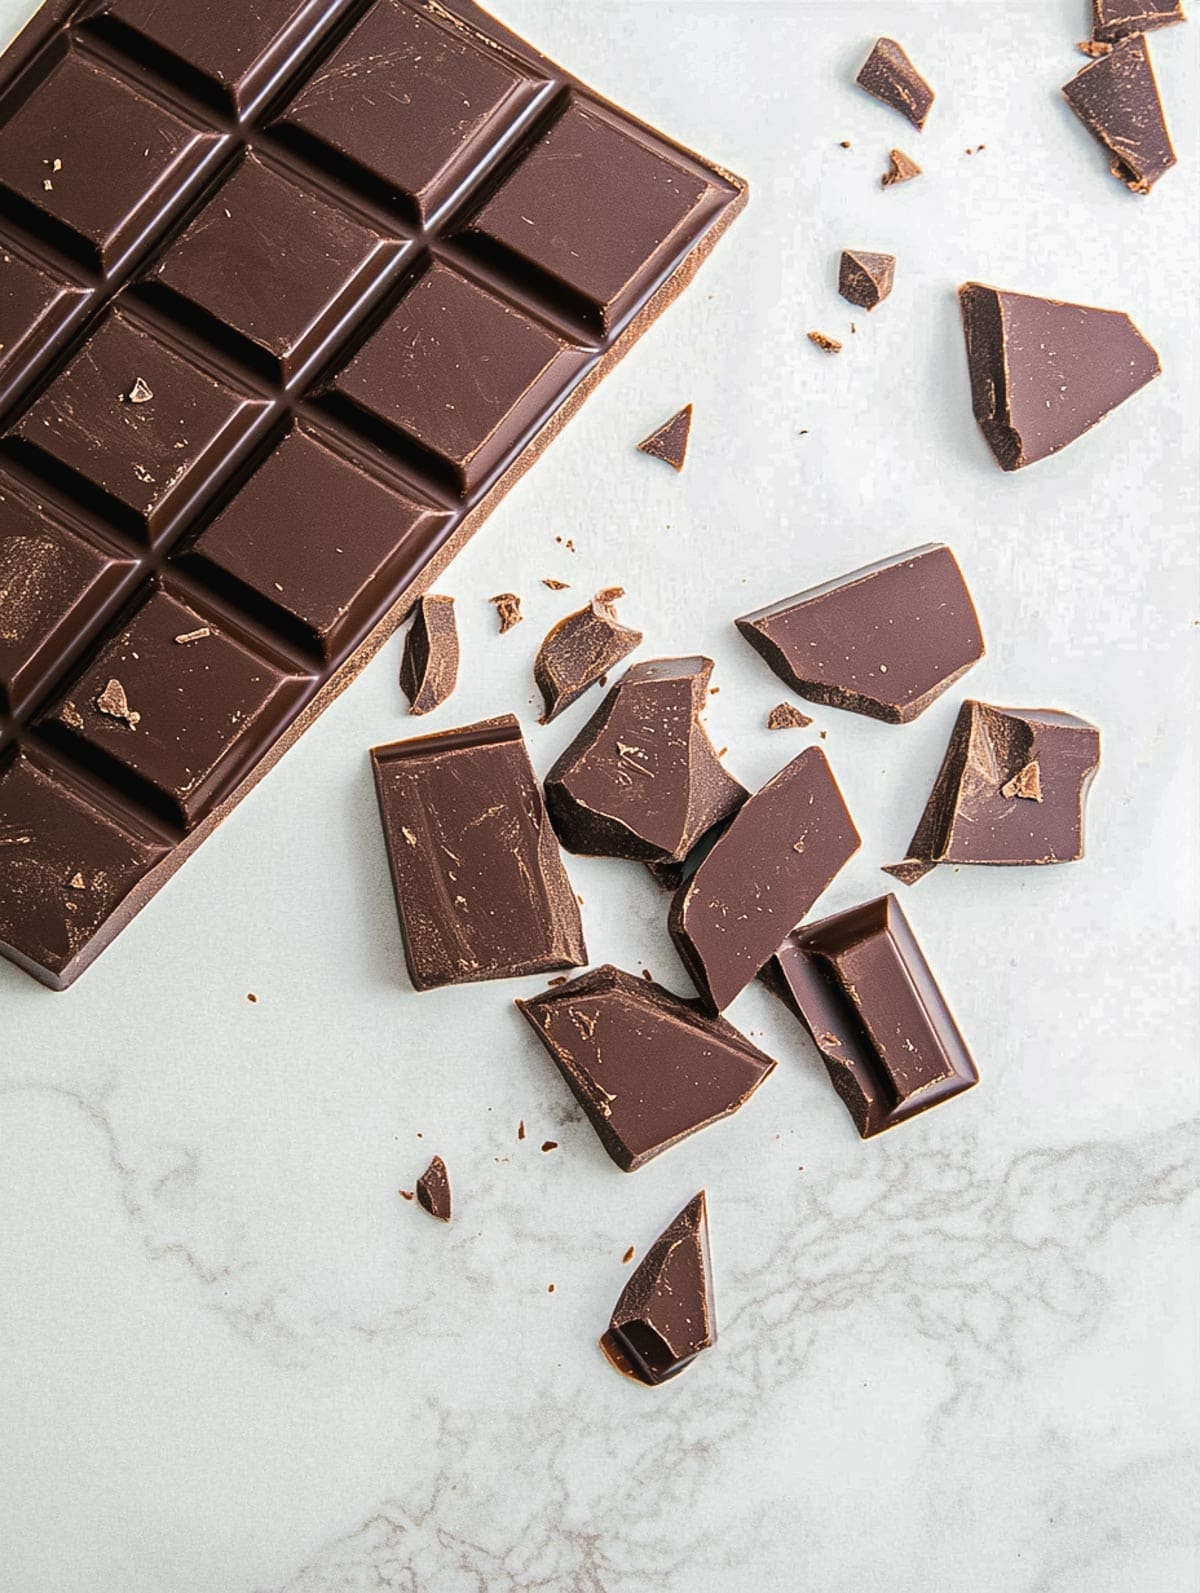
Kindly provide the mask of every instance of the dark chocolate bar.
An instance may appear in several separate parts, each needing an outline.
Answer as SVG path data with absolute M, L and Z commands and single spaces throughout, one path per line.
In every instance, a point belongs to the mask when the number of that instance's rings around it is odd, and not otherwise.
M 467 0 L 49 0 L 0 63 L 0 827 L 27 838 L 0 854 L 0 949 L 49 985 L 66 987 L 379 647 L 439 568 L 595 384 L 684 283 L 744 201 L 744 186 L 605 103 Z M 106 881 L 87 903 L 29 890 L 30 878 L 56 880 L 70 838 L 69 875 Z M 98 706 L 112 679 L 125 694 L 128 718 Z

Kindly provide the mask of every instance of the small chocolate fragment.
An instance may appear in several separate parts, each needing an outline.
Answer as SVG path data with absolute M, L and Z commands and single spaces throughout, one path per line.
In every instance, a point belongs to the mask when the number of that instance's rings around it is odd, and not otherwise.
M 670 465 L 677 472 L 681 471 L 685 463 L 694 407 L 689 403 L 658 429 L 637 445 L 639 450 Z
M 998 707 L 969 699 L 961 707 L 943 762 L 905 860 L 884 870 L 907 884 L 914 884 L 939 863 L 1013 865 L 1069 862 L 1083 857 L 1083 820 L 1086 797 L 1100 760 L 1100 731 L 1079 717 L 1051 710 L 1022 710 Z
M 1092 39 L 1078 41 L 1077 47 L 1082 53 L 1093 59 L 1097 59 L 1111 53 L 1114 48 L 1113 44 Z
M 427 593 L 418 602 L 411 627 L 406 638 L 400 672 L 400 686 L 410 703 L 410 712 L 416 716 L 430 712 L 445 702 L 454 691 L 457 681 L 460 651 L 452 597 Z
M 862 843 L 823 751 L 811 746 L 785 767 L 745 803 L 691 878 L 680 887 L 671 906 L 669 928 L 679 953 L 705 999 L 719 1013 L 754 977 Z
M 713 663 L 703 656 L 649 661 L 630 668 L 609 692 L 601 706 L 551 768 L 545 783 L 547 805 L 561 842 L 573 852 L 653 863 L 681 863 L 704 833 L 736 811 L 747 795 L 745 789 L 725 771 L 700 720 Z
M 409 972 L 415 989 L 526 975 L 583 965 L 586 955 L 579 912 L 516 718 L 508 714 L 476 725 L 374 748 L 371 754 Z
M 770 710 L 767 722 L 767 729 L 773 731 L 795 728 L 805 728 L 814 723 L 812 719 L 789 703 L 780 703 Z
M 891 294 L 894 280 L 895 256 L 889 254 L 844 250 L 841 256 L 839 275 L 839 294 L 849 302 L 870 312 Z
M 564 582 L 553 578 L 543 578 L 541 583 L 549 589 L 557 591 L 565 590 L 569 589 L 569 583 Z
M 1017 470 L 1060 451 L 1096 425 L 1107 414 L 1162 373 L 1157 353 L 1125 313 L 1007 292 L 972 281 L 959 289 L 975 417 L 998 463 L 1006 471 Z
M 97 696 L 95 704 L 97 710 L 108 717 L 122 721 L 131 729 L 136 729 L 142 715 L 131 710 L 125 689 L 119 680 L 113 678 L 108 680 L 103 692 Z
M 935 97 L 934 91 L 919 73 L 902 47 L 893 39 L 881 37 L 877 41 L 855 80 L 866 92 L 903 115 L 918 130 L 922 130 Z
M 496 607 L 499 626 L 499 634 L 503 635 L 522 622 L 521 599 L 516 593 L 501 593 L 488 600 Z
M 1176 163 L 1146 39 L 1139 35 L 1128 38 L 1108 54 L 1082 69 L 1061 91 L 1089 132 L 1114 156 L 1109 170 L 1133 192 L 1144 195 Z
M 135 378 L 131 388 L 124 396 L 126 402 L 133 404 L 140 404 L 152 401 L 154 394 L 143 377 L 139 376 Z
M 889 895 L 792 932 L 775 956 L 763 979 L 802 1019 L 822 1055 L 831 1080 L 865 1140 L 968 1089 L 978 1082 L 978 1073 L 936 981 L 895 896 Z
M 690 1135 L 741 1108 L 772 1070 L 775 1064 L 723 1019 L 707 1016 L 696 1001 L 684 1001 L 657 984 L 606 965 L 582 975 L 560 989 L 516 1002 L 583 1108 L 612 1160 L 624 1171 L 633 1171 Z
M 1115 44 L 1132 35 L 1142 34 L 1187 20 L 1180 0 L 1093 0 L 1093 40 Z
M 909 156 L 901 150 L 894 148 L 889 151 L 889 168 L 881 178 L 881 186 L 885 188 L 910 181 L 921 175 L 923 169 Z
M 910 723 L 983 656 L 986 649 L 973 603 L 953 553 L 944 544 L 929 544 L 870 565 L 738 619 L 738 630 L 784 682 L 805 699 L 893 723 Z
M 808 340 L 824 352 L 833 354 L 841 352 L 843 346 L 841 342 L 819 331 L 814 330 L 807 333 Z
M 599 1347 L 618 1371 L 648 1386 L 656 1386 L 683 1371 L 701 1352 L 715 1344 L 717 1337 L 712 1293 L 705 1192 L 701 1191 L 656 1239 L 622 1291 Z
M 558 622 L 543 639 L 534 662 L 534 677 L 546 705 L 540 723 L 549 723 L 640 644 L 643 638 L 641 632 L 620 624 L 614 605 L 616 598 L 623 594 L 620 588 L 606 588 L 596 594 L 589 606 L 570 614 Z
M 438 1220 L 448 1223 L 451 1219 L 451 1190 L 446 1166 L 440 1157 L 434 1155 L 426 1171 L 417 1179 L 416 1190 L 417 1200 L 423 1209 Z

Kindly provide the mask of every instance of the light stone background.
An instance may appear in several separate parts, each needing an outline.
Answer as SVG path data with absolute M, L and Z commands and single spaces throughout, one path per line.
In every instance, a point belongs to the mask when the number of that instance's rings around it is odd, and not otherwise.
M 757 990 L 731 1012 L 781 1063 L 744 1112 L 630 1177 L 617 1173 L 510 1004 L 541 981 L 414 995 L 406 985 L 366 749 L 406 733 L 394 643 L 69 995 L 53 996 L 0 965 L 0 1587 L 7 1593 L 760 1593 L 1196 1593 L 1197 1559 L 1196 966 L 1197 28 L 1173 29 L 1152 45 L 1182 161 L 1147 202 L 1129 197 L 1058 97 L 1086 29 L 1085 0 L 954 0 L 921 4 L 502 0 L 504 18 L 613 97 L 750 178 L 754 200 L 690 291 L 608 381 L 440 584 L 459 598 L 465 678 L 436 727 L 516 708 L 542 772 L 599 700 L 538 728 L 529 671 L 538 638 L 571 601 L 618 582 L 650 655 L 704 650 L 718 661 L 709 725 L 737 775 L 758 784 L 822 730 L 866 844 L 821 905 L 839 910 L 887 887 L 878 865 L 902 855 L 962 695 L 1081 712 L 1104 728 L 1084 863 L 1042 870 L 937 872 L 903 899 L 982 1067 L 977 1091 L 864 1146 L 795 1022 Z M 767 735 L 763 720 L 783 690 L 730 624 L 745 609 L 931 538 L 949 539 L 967 571 L 990 643 L 987 661 L 909 729 L 822 710 L 810 734 Z M 953 289 L 966 278 L 1128 309 L 1162 353 L 1165 376 L 1066 456 L 1010 478 L 997 471 L 973 424 Z M 616 1377 L 595 1346 L 628 1269 L 622 1267 L 701 1185 L 709 1192 L 721 1343 L 675 1385 L 652 1393 Z M 664 930 L 665 901 L 634 866 L 572 860 L 593 955 L 685 985 Z M 852 87 L 853 72 L 879 32 L 902 38 L 939 93 L 923 137 Z M 894 298 L 871 318 L 835 297 L 840 246 L 895 250 Z M 687 399 L 697 404 L 692 454 L 679 479 L 631 445 Z M 448 1231 L 397 1198 L 435 1150 L 449 1162 L 459 1213 Z M 906 189 L 879 191 L 890 144 L 918 154 L 927 175 Z M 486 598 L 508 588 L 523 595 L 529 621 L 500 640 Z M 812 326 L 845 339 L 840 359 L 807 344 Z M 28 4 L 3 0 L 0 21 L 15 26 Z

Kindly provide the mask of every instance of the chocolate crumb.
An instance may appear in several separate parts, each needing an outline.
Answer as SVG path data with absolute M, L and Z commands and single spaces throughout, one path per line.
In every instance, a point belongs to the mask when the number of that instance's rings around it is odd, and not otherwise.
M 137 376 L 131 388 L 123 397 L 123 401 L 133 404 L 138 405 L 151 401 L 154 395 L 148 384 L 141 376 Z
M 526 1129 L 524 1120 L 520 1120 L 518 1126 L 518 1131 L 517 1136 L 519 1141 L 523 1141 L 526 1137 Z
M 549 986 L 554 987 L 561 986 L 567 982 L 567 976 L 563 975 L 551 977 L 548 981 Z
M 822 728 L 819 732 L 820 740 L 827 740 L 828 731 Z
M 569 589 L 569 583 L 551 578 L 542 578 L 542 584 L 552 590 L 559 591 Z
M 521 611 L 521 598 L 515 593 L 501 593 L 488 600 L 496 607 L 499 623 L 499 634 L 503 635 L 521 622 L 523 618 Z
M 907 182 L 921 175 L 923 170 L 913 159 L 899 149 L 892 149 L 889 153 L 890 166 L 881 179 L 881 186 L 886 187 Z
M 1077 48 L 1087 56 L 1094 59 L 1111 54 L 1114 47 L 1112 43 L 1089 39 L 1078 42 Z
M 558 1142 L 547 1140 L 542 1143 L 541 1148 L 542 1152 L 549 1152 L 558 1148 Z
M 622 1262 L 627 1265 L 631 1262 L 635 1254 L 635 1247 L 630 1246 L 623 1255 Z
M 645 981 L 653 983 L 653 976 L 651 972 L 648 968 L 642 968 L 642 976 Z
M 86 883 L 82 874 L 78 872 L 72 877 L 69 883 L 71 888 L 77 890 L 82 890 L 86 888 Z
M 210 628 L 205 626 L 188 633 L 177 635 L 174 639 L 177 645 L 186 645 L 210 637 L 212 633 Z
M 852 143 L 848 140 L 841 140 L 838 146 L 844 150 L 848 150 L 852 148 Z
M 1024 799 L 1043 802 L 1043 795 L 1041 785 L 1039 763 L 1035 760 L 1026 765 L 1011 779 L 1001 787 L 1001 795 L 1008 799 Z
M 552 1283 L 547 1286 L 547 1291 L 549 1294 L 553 1294 L 556 1288 L 555 1284 Z
M 810 342 L 825 352 L 830 353 L 840 353 L 843 347 L 842 343 L 819 331 L 810 331 L 806 334 Z
M 109 680 L 104 690 L 98 697 L 95 704 L 97 711 L 107 716 L 124 722 L 131 730 L 136 728 L 141 718 L 140 714 L 131 710 L 125 690 L 119 680 L 114 678 Z
M 246 998 L 249 1003 L 256 1004 L 258 999 L 256 994 L 252 993 L 248 993 Z
M 415 1195 L 413 1191 L 401 1189 L 398 1192 L 401 1197 L 408 1201 L 411 1201 L 415 1199 Z
M 773 731 L 796 728 L 804 728 L 812 724 L 812 718 L 806 715 L 789 703 L 780 703 L 770 710 L 767 722 L 767 729 Z

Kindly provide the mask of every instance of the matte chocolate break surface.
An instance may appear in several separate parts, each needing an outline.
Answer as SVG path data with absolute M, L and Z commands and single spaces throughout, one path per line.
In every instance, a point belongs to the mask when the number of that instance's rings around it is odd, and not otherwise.
M 935 97 L 934 92 L 915 67 L 905 51 L 897 42 L 882 36 L 877 41 L 855 80 L 868 93 L 904 116 L 919 130 L 923 128 Z
M 906 884 L 914 884 L 938 864 L 1046 864 L 1073 861 L 1082 857 L 1085 801 L 1100 760 L 1100 731 L 1079 717 L 1057 711 L 1002 708 L 968 699 L 961 707 L 943 762 L 904 861 L 885 869 Z
M 998 463 L 1008 472 L 1025 467 L 1065 448 L 1162 372 L 1157 354 L 1125 313 L 1003 291 L 980 283 L 968 283 L 959 290 L 975 417 Z
M 17 568 L 19 580 L 0 579 L 0 823 L 30 837 L 0 859 L 6 953 L 50 985 L 68 985 L 377 649 L 441 566 L 599 379 L 682 285 L 744 200 L 744 186 L 597 98 L 468 0 L 179 0 L 51 0 L 0 62 L 0 252 L 4 273 L 0 366 L 0 571 Z M 107 879 L 87 904 L 28 892 L 31 871 L 54 879 L 67 834 L 74 848 L 68 875 Z M 137 725 L 95 711 L 109 678 L 122 685 Z M 152 639 L 156 661 L 108 659 L 127 637 Z M 202 643 L 163 642 L 167 615 Z
M 688 1136 L 741 1108 L 776 1064 L 723 1019 L 707 1016 L 696 1002 L 683 1001 L 659 985 L 607 965 L 517 1005 L 560 1070 L 616 1165 L 631 1172 Z
M 712 1290 L 705 1193 L 701 1191 L 656 1239 L 622 1291 L 600 1345 L 610 1362 L 626 1375 L 649 1386 L 658 1385 L 684 1370 L 703 1350 L 713 1347 L 717 1338 Z
M 1158 179 L 1176 163 L 1146 39 L 1140 35 L 1127 38 L 1106 55 L 1090 63 L 1063 87 L 1063 94 L 1084 125 L 1113 156 L 1110 171 L 1134 193 L 1147 195 Z
M 400 684 L 410 703 L 410 712 L 418 715 L 431 712 L 444 703 L 454 691 L 457 681 L 460 652 L 453 597 L 426 593 L 418 601 L 411 627 L 406 637 L 400 673 Z
M 1092 0 L 1093 20 L 1093 39 L 1114 44 L 1127 37 L 1187 21 L 1181 0 Z
M 985 650 L 979 620 L 955 557 L 944 544 L 929 544 L 863 568 L 738 619 L 738 630 L 781 678 L 805 699 L 894 723 L 910 723 L 982 657 Z
M 869 1138 L 974 1086 L 979 1075 L 936 981 L 895 896 L 890 895 L 794 931 L 783 944 L 763 977 L 801 1018 L 822 1055 L 831 1080 L 863 1138 Z
M 844 250 L 841 256 L 839 271 L 839 292 L 848 302 L 870 311 L 891 294 L 894 282 L 895 256 L 889 254 Z
M 574 702 L 634 650 L 644 640 L 641 632 L 620 623 L 615 606 L 616 600 L 624 594 L 620 588 L 608 588 L 596 594 L 589 605 L 568 615 L 557 623 L 544 638 L 534 661 L 534 678 L 543 698 L 545 709 L 541 723 L 550 722 Z
M 426 1170 L 417 1181 L 416 1194 L 421 1207 L 437 1219 L 447 1223 L 451 1220 L 452 1210 L 451 1190 L 447 1169 L 442 1159 L 435 1154 Z
M 637 445 L 639 450 L 670 465 L 677 472 L 682 470 L 685 463 L 692 421 L 693 406 L 689 403 L 654 432 Z
M 464 728 L 376 747 L 371 754 L 408 967 L 415 989 L 519 976 L 583 965 L 586 954 L 578 908 L 516 718 L 506 715 Z

